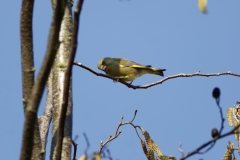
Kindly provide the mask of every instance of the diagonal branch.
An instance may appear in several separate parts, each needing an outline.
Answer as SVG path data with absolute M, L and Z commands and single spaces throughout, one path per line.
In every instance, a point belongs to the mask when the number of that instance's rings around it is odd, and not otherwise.
M 119 81 L 119 83 L 121 83 L 130 88 L 135 89 L 146 89 L 153 86 L 160 84 L 161 84 L 166 81 L 170 79 L 172 79 L 180 77 L 187 77 L 202 76 L 206 77 L 215 76 L 229 75 L 233 76 L 240 77 L 240 74 L 233 73 L 229 71 L 228 72 L 214 73 L 200 73 L 200 71 L 198 71 L 198 72 L 190 74 L 188 74 L 182 73 L 166 77 L 161 80 L 148 84 L 144 85 L 132 85 L 126 82 Z M 105 74 L 99 73 L 88 67 L 79 62 L 74 62 L 74 65 L 78 66 L 85 69 L 98 76 L 104 77 L 115 81 L 118 79 L 109 76 Z
M 240 127 L 240 125 L 236 126 L 235 128 L 228 132 L 207 142 L 202 145 L 195 150 L 183 156 L 180 160 L 183 160 L 195 154 L 197 154 L 204 148 L 211 144 L 216 142 L 216 141 L 229 135 L 234 134 L 234 131 Z

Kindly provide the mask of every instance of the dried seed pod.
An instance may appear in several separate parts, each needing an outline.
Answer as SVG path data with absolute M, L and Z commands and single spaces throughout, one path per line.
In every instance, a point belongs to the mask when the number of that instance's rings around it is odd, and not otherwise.
M 215 87 L 212 93 L 213 97 L 216 99 L 220 97 L 220 90 L 217 86 L 216 89 Z
M 212 131 L 212 138 L 218 138 L 219 137 L 219 133 L 217 129 L 215 128 L 213 128 Z

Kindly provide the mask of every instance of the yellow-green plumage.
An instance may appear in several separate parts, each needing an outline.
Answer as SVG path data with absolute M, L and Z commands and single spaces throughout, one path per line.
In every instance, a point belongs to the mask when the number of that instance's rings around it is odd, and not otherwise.
M 203 13 L 207 13 L 208 12 L 207 9 L 207 0 L 198 0 L 198 6 L 201 12 Z
M 145 66 L 126 59 L 116 58 L 111 58 L 107 57 L 102 59 L 101 59 L 98 64 L 98 68 L 103 71 L 110 76 L 118 79 L 124 81 L 132 81 L 138 77 L 139 77 L 145 74 L 153 74 L 161 76 L 164 76 L 163 71 L 167 70 L 165 69 L 153 68 L 150 66 L 149 65 Z

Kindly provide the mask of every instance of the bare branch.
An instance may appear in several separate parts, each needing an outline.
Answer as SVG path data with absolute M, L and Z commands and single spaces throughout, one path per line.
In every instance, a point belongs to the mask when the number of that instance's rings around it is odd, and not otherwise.
M 220 105 L 220 89 L 218 88 L 214 88 L 213 93 L 213 97 L 215 98 L 217 106 L 218 106 L 220 114 L 221 120 L 221 127 L 219 131 L 215 128 L 212 130 L 212 137 L 215 138 L 219 136 L 219 134 L 220 136 L 224 127 L 224 123 L 225 119 L 224 119 L 222 111 L 222 107 Z M 214 146 L 216 142 L 215 140 L 205 151 L 199 152 L 199 154 L 203 154 L 207 152 L 214 147 Z M 214 135 L 215 134 L 217 135 Z
M 88 150 L 90 146 L 90 144 L 87 136 L 86 133 L 83 133 L 85 140 L 87 144 L 85 151 L 84 149 L 84 154 L 87 155 Z
M 129 122 L 133 122 L 136 116 L 137 112 L 137 110 L 135 110 L 134 116 L 132 120 Z
M 106 151 L 108 155 L 105 157 L 102 158 L 109 158 L 109 160 L 113 160 L 109 149 L 107 147 Z
M 182 155 L 182 156 L 186 155 L 184 153 L 184 150 L 182 148 L 182 142 L 180 142 L 179 145 L 178 150 Z
M 240 125 L 236 126 L 235 128 L 228 132 L 207 142 L 202 145 L 195 150 L 183 156 L 180 160 L 184 160 L 184 159 L 188 158 L 193 155 L 196 154 L 200 153 L 201 150 L 211 144 L 216 142 L 216 141 L 225 137 L 229 135 L 234 134 L 234 131 L 240 127 Z
M 177 74 L 172 76 L 168 76 L 164 78 L 163 79 L 149 84 L 143 85 L 137 85 L 137 86 L 129 84 L 130 83 L 119 81 L 119 83 L 121 83 L 130 88 L 135 89 L 146 89 L 153 86 L 160 84 L 161 84 L 166 81 L 170 79 L 172 79 L 180 77 L 187 77 L 202 76 L 206 77 L 215 76 L 230 75 L 238 77 L 240 77 L 240 74 L 233 73 L 229 71 L 228 72 L 214 73 L 200 73 L 200 71 L 198 71 L 198 72 L 190 74 L 180 73 L 182 74 Z M 105 74 L 99 73 L 88 67 L 79 62 L 74 62 L 74 65 L 78 66 L 85 69 L 98 76 L 99 76 L 114 80 L 115 81 L 117 81 L 117 79 L 109 76 Z
M 77 147 L 78 143 L 77 145 L 73 140 L 71 140 L 74 147 L 74 151 L 73 160 L 76 160 L 76 157 Z
M 50 159 L 56 158 L 56 154 L 60 155 L 59 154 L 57 145 L 59 129 L 59 124 L 61 112 L 62 103 L 63 99 L 64 86 L 65 72 L 66 70 L 71 48 L 72 34 L 72 30 L 73 26 L 72 21 L 72 1 L 68 0 L 64 0 L 68 2 L 64 7 L 64 13 L 63 18 L 61 22 L 61 26 L 59 35 L 59 39 L 60 43 L 54 62 L 51 72 L 52 82 L 52 97 L 53 105 L 52 110 L 53 114 L 52 119 L 53 123 L 52 124 L 52 137 L 51 146 Z M 62 160 L 68 159 L 71 155 L 72 141 L 71 143 L 72 137 L 72 92 L 71 88 L 72 84 L 70 81 L 70 86 L 68 100 L 68 105 L 66 115 L 64 130 L 64 136 L 62 142 L 62 151 L 61 156 Z M 53 11 L 55 7 L 57 0 L 53 1 Z
M 20 30 L 21 36 L 21 55 L 22 75 L 22 84 L 23 90 L 22 88 L 23 93 L 23 97 L 24 111 L 24 113 L 27 105 L 27 103 L 28 99 L 31 93 L 32 88 L 34 83 L 34 74 L 35 68 L 34 70 L 33 50 L 33 46 L 32 27 L 32 18 L 33 12 L 34 0 L 23 0 L 22 2 L 21 15 L 21 26 Z
M 49 128 L 52 118 L 52 108 L 53 104 L 52 99 L 53 101 L 52 92 L 52 76 L 51 73 L 48 79 L 47 86 L 47 97 L 46 104 L 44 108 L 44 112 L 42 116 L 40 116 L 39 121 L 39 127 L 41 140 L 42 146 L 42 153 L 43 151 L 45 156 L 45 150 L 47 141 L 48 131 L 49 133 Z
M 111 134 L 110 134 L 109 138 L 103 143 L 101 140 L 100 144 L 100 148 L 99 153 L 101 153 L 103 148 L 110 142 L 115 139 L 120 135 L 122 131 L 120 130 L 121 131 L 117 131 L 117 132 L 114 136 L 113 138 Z
M 222 131 L 224 127 L 224 122 L 225 120 L 223 116 L 222 109 L 222 108 L 218 102 L 217 105 L 218 106 L 221 118 L 221 127 L 219 131 L 220 136 L 221 135 Z
M 115 132 L 115 135 L 113 136 L 110 134 L 109 138 L 103 143 L 101 140 L 100 145 L 99 153 L 101 153 L 104 147 L 110 142 L 115 139 L 120 135 L 122 131 L 120 130 L 119 132 L 119 129 L 121 126 L 129 124 L 133 126 L 134 127 L 137 134 L 140 140 L 141 140 L 141 139 L 136 129 L 137 128 L 141 128 L 138 126 L 136 126 L 132 123 L 136 116 L 137 112 L 137 110 L 135 110 L 134 116 L 132 120 L 127 122 L 122 123 L 123 119 L 123 116 L 121 116 L 120 121 Z
M 224 127 L 224 123 L 225 119 L 224 119 L 222 111 L 222 107 L 220 105 L 220 90 L 217 86 L 216 88 L 214 88 L 212 93 L 213 97 L 216 101 L 216 103 L 219 109 L 221 120 L 221 127 L 219 131 L 220 136 Z
M 22 85 L 23 99 L 22 97 L 24 112 L 26 112 L 26 108 L 30 97 L 34 82 L 34 72 L 35 72 L 33 56 L 33 46 L 32 25 L 32 18 L 33 12 L 34 0 L 23 0 L 22 2 L 21 15 L 21 26 L 20 30 L 21 36 L 21 55 L 22 75 Z M 39 159 L 39 160 L 43 159 L 43 154 L 41 154 L 41 149 L 42 149 L 40 136 L 39 131 L 39 126 L 36 118 L 35 123 L 35 125 L 33 139 L 33 145 L 31 158 L 34 159 Z
M 204 144 L 200 147 L 194 151 L 185 155 L 184 155 L 182 151 L 181 153 L 183 154 L 183 158 L 182 159 L 188 158 L 189 157 L 194 154 L 203 154 L 207 152 L 211 149 L 212 149 L 214 145 L 215 145 L 217 140 L 230 134 L 233 134 L 236 128 L 229 132 L 223 135 L 221 135 L 222 131 L 224 127 L 224 123 L 225 119 L 224 119 L 222 111 L 222 107 L 220 105 L 220 89 L 218 88 L 214 88 L 213 92 L 212 93 L 212 94 L 216 101 L 216 103 L 219 109 L 221 120 L 221 127 L 219 133 L 218 131 L 215 127 L 212 131 L 212 134 L 213 140 L 210 141 Z M 201 152 L 202 149 L 206 147 L 209 146 L 206 150 Z M 240 125 L 236 126 L 238 128 Z
M 62 147 L 62 143 L 64 135 L 64 128 L 66 116 L 67 106 L 68 106 L 69 90 L 70 79 L 72 74 L 72 67 L 75 55 L 76 54 L 78 33 L 79 25 L 79 18 L 82 7 L 84 0 L 79 0 L 77 4 L 76 8 L 74 11 L 74 21 L 73 32 L 72 43 L 72 47 L 70 55 L 68 62 L 67 68 L 65 72 L 64 87 L 63 94 L 63 98 L 59 122 L 58 132 L 57 149 L 56 160 L 60 160 L 61 158 Z
M 49 34 L 48 45 L 44 60 L 37 78 L 30 95 L 28 103 L 26 109 L 24 127 L 22 142 L 22 146 L 21 151 L 20 160 L 30 160 L 31 158 L 33 143 L 34 126 L 36 123 L 37 116 L 38 106 L 40 102 L 46 82 L 52 66 L 57 49 L 59 45 L 58 36 L 60 30 L 60 26 L 63 14 L 61 10 L 62 6 L 62 1 L 58 1 L 56 8 L 54 11 L 51 28 Z

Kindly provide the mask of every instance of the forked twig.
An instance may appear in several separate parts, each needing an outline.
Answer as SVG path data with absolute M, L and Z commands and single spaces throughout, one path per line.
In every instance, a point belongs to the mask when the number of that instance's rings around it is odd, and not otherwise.
M 87 144 L 85 151 L 84 149 L 84 153 L 86 156 L 89 148 L 90 148 L 90 144 L 87 136 L 86 133 L 83 133 L 85 140 Z
M 73 160 L 77 160 L 76 159 L 77 145 L 79 145 L 73 141 L 75 140 L 71 140 L 74 148 L 74 151 Z
M 234 131 L 240 127 L 240 124 L 237 125 L 234 129 L 229 132 L 226 133 L 222 135 L 222 133 L 224 126 L 224 122 L 225 120 L 223 116 L 222 109 L 220 105 L 220 89 L 215 87 L 212 93 L 214 98 L 215 98 L 217 106 L 218 106 L 220 114 L 221 120 L 221 127 L 218 133 L 217 129 L 214 129 L 216 133 L 212 132 L 213 139 L 205 143 L 199 147 L 195 150 L 187 154 L 185 154 L 179 150 L 183 155 L 181 159 L 182 160 L 183 160 L 195 154 L 203 154 L 209 151 L 215 145 L 216 141 L 231 134 L 234 134 Z M 206 147 L 209 146 L 206 150 L 201 152 L 201 150 Z M 180 148 L 182 147 L 179 144 Z
M 180 142 L 179 145 L 178 150 L 182 155 L 182 156 L 186 155 L 184 153 L 184 150 L 182 148 L 182 142 Z
M 132 120 L 127 122 L 122 123 L 124 117 L 122 116 L 121 115 L 120 121 L 116 129 L 115 135 L 113 137 L 111 133 L 107 140 L 103 143 L 101 140 L 100 145 L 99 153 L 101 153 L 104 147 L 110 142 L 115 139 L 120 135 L 122 131 L 120 130 L 119 132 L 119 129 L 121 126 L 129 124 L 133 126 L 134 127 L 137 134 L 140 139 L 141 139 L 136 129 L 136 128 L 140 128 L 140 126 L 136 126 L 132 123 L 134 120 L 136 116 L 137 112 L 137 110 L 135 110 L 134 116 Z
M 205 143 L 199 147 L 195 150 L 187 154 L 180 159 L 181 160 L 183 160 L 191 156 L 200 152 L 200 150 L 206 147 L 215 141 L 216 141 L 225 137 L 229 135 L 234 134 L 234 130 L 239 128 L 240 126 L 240 125 L 236 126 L 235 128 L 228 132 L 222 135 L 220 135 L 220 136 Z

